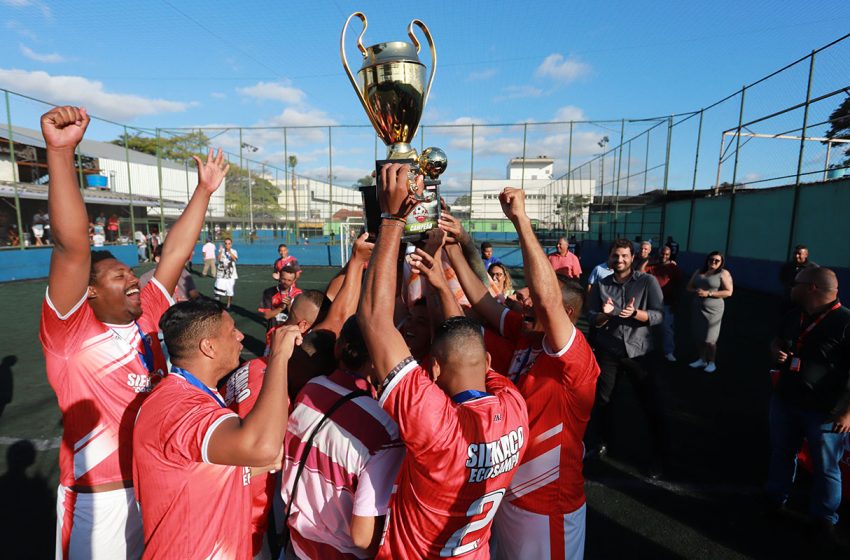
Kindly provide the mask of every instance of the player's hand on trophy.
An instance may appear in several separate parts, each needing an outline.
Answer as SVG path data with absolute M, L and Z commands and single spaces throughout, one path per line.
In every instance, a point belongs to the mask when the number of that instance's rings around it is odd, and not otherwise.
M 198 157 L 194 155 L 191 157 L 195 160 L 198 170 L 198 188 L 209 194 L 211 194 L 218 189 L 229 170 L 229 163 L 225 160 L 221 147 L 216 154 L 210 147 L 205 163 Z
M 503 211 L 508 218 L 513 221 L 514 219 L 525 217 L 525 194 L 524 190 L 511 187 L 507 187 L 499 194 L 499 200 Z
M 435 228 L 425 232 L 425 237 L 421 244 L 421 248 L 430 255 L 433 256 L 443 247 L 446 242 L 447 238 L 446 232 L 439 228 Z
M 408 179 L 410 168 L 407 164 L 390 163 L 385 165 L 381 168 L 381 188 L 378 193 L 381 212 L 400 219 L 405 218 L 417 203 L 412 199 L 408 184 Z M 417 176 L 417 189 L 424 189 L 424 183 L 421 176 Z
M 70 106 L 63 106 L 51 109 L 41 117 L 41 128 L 48 150 L 62 150 L 69 149 L 73 151 L 81 140 L 90 121 L 86 109 Z
M 414 253 L 407 255 L 407 261 L 412 269 L 418 272 L 433 286 L 445 281 L 439 255 L 435 256 L 430 255 L 427 251 L 417 247 Z
M 440 216 L 438 223 L 440 230 L 444 231 L 447 235 L 445 242 L 447 245 L 459 243 L 463 244 L 468 236 L 468 234 L 462 226 L 459 220 L 458 220 L 446 211 L 443 211 Z

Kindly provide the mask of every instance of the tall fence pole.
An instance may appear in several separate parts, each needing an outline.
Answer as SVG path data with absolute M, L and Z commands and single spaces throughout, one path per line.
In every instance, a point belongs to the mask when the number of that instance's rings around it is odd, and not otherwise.
M 240 174 L 245 171 L 243 157 L 243 131 L 241 127 L 239 129 L 239 162 Z M 240 213 L 241 223 L 241 233 L 244 238 L 245 228 L 244 210 Z M 240 197 L 243 201 L 245 199 Z M 250 176 L 249 181 L 250 183 Z M 250 184 L 249 187 L 250 190 Z
M 328 222 L 331 232 L 333 232 L 333 225 L 332 221 L 333 215 L 333 178 L 334 180 L 333 171 L 332 148 L 332 127 L 328 125 L 328 154 L 329 176 L 329 215 Z
M 13 178 L 15 206 L 18 231 L 18 240 L 20 250 L 25 250 L 24 234 L 18 185 L 20 181 L 19 173 L 15 155 L 13 133 L 10 108 L 10 100 L 8 91 L 4 91 L 5 95 L 5 101 L 7 117 L 7 124 L 8 138 L 10 153 L 10 159 L 13 171 Z
M 571 163 L 572 159 L 573 127 L 573 121 L 570 121 L 569 126 L 568 157 L 568 165 L 566 177 L 567 183 L 566 217 L 564 221 L 566 229 L 569 236 L 570 230 L 571 204 L 571 193 L 572 171 Z M 558 206 L 560 209 L 560 199 Z
M 285 127 L 283 130 L 284 134 L 284 190 L 285 196 L 284 200 L 285 204 L 285 222 L 287 223 L 286 230 L 286 240 L 289 244 L 291 241 L 291 227 L 289 223 L 289 193 L 290 189 L 289 172 L 288 146 L 287 139 L 287 131 Z
M 623 144 L 625 123 L 625 119 L 621 119 L 620 142 L 618 160 L 617 165 L 616 188 L 614 201 L 615 205 L 613 228 L 614 230 L 612 238 L 618 237 L 616 229 L 618 227 L 619 213 L 619 194 L 620 180 L 622 172 L 622 166 Z
M 728 258 L 731 244 L 733 229 L 733 222 L 735 205 L 737 177 L 739 158 L 740 143 L 743 119 L 746 85 L 741 88 L 741 100 L 739 110 L 739 119 L 737 128 L 735 154 L 734 161 L 729 212 L 727 223 L 727 233 L 724 253 Z
M 523 147 L 522 156 L 521 181 L 521 189 L 524 189 L 525 170 L 526 164 L 527 142 L 527 133 L 528 123 L 524 123 L 523 128 Z
M 659 246 L 663 245 L 664 236 L 666 232 L 666 212 L 668 189 L 669 179 L 670 157 L 672 145 L 673 116 L 669 116 L 668 121 L 666 146 L 665 165 L 663 183 L 663 196 L 661 210 L 660 227 L 658 231 L 660 237 L 659 242 Z
M 164 205 L 163 192 L 162 162 L 161 145 L 161 129 L 158 128 L 155 130 L 156 134 L 156 154 L 157 168 L 160 218 L 160 224 L 159 233 L 160 237 L 165 235 Z
M 469 195 L 469 208 L 467 228 L 469 232 L 473 232 L 472 223 L 472 213 L 473 209 L 472 202 L 473 192 L 474 170 L 475 135 L 475 126 L 474 122 L 471 126 L 471 139 L 470 162 L 470 172 Z
M 649 166 L 650 144 L 651 129 L 647 133 L 644 172 L 644 182 L 642 191 L 642 195 L 645 197 L 647 191 L 648 185 Z M 645 220 L 646 216 L 645 207 L 645 198 L 644 201 L 644 205 L 641 209 L 641 213 L 640 236 L 643 237 L 645 226 Z
M 793 246 L 796 233 L 797 221 L 797 213 L 799 202 L 801 186 L 801 178 L 807 128 L 808 115 L 811 97 L 812 83 L 816 51 L 811 52 L 806 95 L 806 101 L 804 110 L 800 146 L 792 206 L 786 257 L 790 256 L 791 250 Z
M 688 229 L 685 251 L 690 251 L 692 239 L 694 215 L 695 209 L 695 194 L 697 179 L 699 156 L 701 141 L 701 136 L 704 114 L 704 109 L 700 109 L 700 113 L 694 163 L 694 169 L 692 183 L 692 192 L 690 202 Z
M 129 149 L 128 145 L 129 141 L 128 129 L 124 125 L 124 142 L 125 160 L 127 168 L 127 181 L 129 204 L 131 230 L 131 239 L 135 234 L 136 229 L 135 220 L 135 214 L 133 201 L 132 188 L 131 168 L 129 154 Z
M 627 159 L 627 171 L 625 189 L 625 195 L 628 200 L 629 197 L 630 183 L 630 179 L 631 175 L 630 170 L 631 157 L 632 141 L 630 140 L 628 144 Z M 628 238 L 628 228 L 630 213 L 630 211 L 625 212 L 623 228 L 624 237 Z

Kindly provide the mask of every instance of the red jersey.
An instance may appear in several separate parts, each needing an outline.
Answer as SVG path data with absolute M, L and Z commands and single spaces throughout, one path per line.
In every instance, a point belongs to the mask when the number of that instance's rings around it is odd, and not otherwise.
M 284 267 L 289 266 L 298 266 L 298 262 L 296 258 L 291 255 L 286 256 L 278 258 L 273 265 L 274 272 L 280 273 Z
M 387 532 L 377 558 L 390 559 L 464 556 L 470 558 L 489 558 L 489 539 L 492 520 L 525 451 L 528 429 L 526 406 L 516 387 L 504 377 L 489 370 L 486 380 L 487 395 L 456 403 L 432 381 L 426 371 L 410 358 L 387 383 L 379 402 L 397 423 L 407 451 L 400 470 L 396 492 L 391 500 Z
M 45 357 L 48 380 L 56 395 L 63 418 L 63 438 L 59 456 L 60 483 L 67 487 L 76 485 L 91 486 L 132 479 L 132 429 L 138 408 L 155 381 L 165 374 L 166 363 L 157 335 L 159 318 L 174 301 L 155 278 L 140 291 L 143 312 L 135 324 L 110 326 L 97 319 L 85 296 L 63 317 L 56 311 L 47 292 L 42 306 L 40 336 Z M 151 361 L 153 373 L 149 372 L 145 360 Z
M 513 359 L 513 344 L 500 335 L 497 331 L 485 326 L 483 329 L 483 335 L 486 349 L 491 357 L 491 369 L 505 376 Z
M 211 464 L 207 456 L 207 445 L 211 435 L 221 422 L 237 414 L 223 406 L 211 395 L 192 385 L 180 374 L 172 373 L 159 383 L 141 408 L 135 426 L 133 442 L 134 450 L 133 473 L 136 497 L 141 509 L 145 543 L 144 558 L 200 558 L 238 560 L 252 558 L 250 531 L 250 468 Z
M 514 356 L 507 376 L 514 380 L 527 404 L 530 428 L 528 449 L 508 490 L 507 498 L 516 506 L 540 515 L 549 515 L 573 512 L 585 503 L 584 482 L 582 470 L 584 450 L 583 439 L 595 398 L 596 381 L 600 371 L 591 349 L 582 333 L 577 328 L 564 347 L 556 351 L 549 348 L 544 337 L 541 347 L 534 348 L 522 333 L 522 315 L 505 309 L 501 322 L 501 330 L 506 339 L 515 341 Z
M 253 409 L 260 392 L 268 363 L 266 357 L 251 360 L 243 364 L 228 377 L 224 389 L 224 403 L 243 419 Z M 268 515 L 275 486 L 275 478 L 267 472 L 251 477 L 251 516 L 252 552 L 255 557 L 261 551 L 268 524 Z

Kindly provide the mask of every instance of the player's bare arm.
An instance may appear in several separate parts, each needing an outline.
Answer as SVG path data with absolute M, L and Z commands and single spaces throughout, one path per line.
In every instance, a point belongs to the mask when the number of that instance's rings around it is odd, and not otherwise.
M 480 253 L 474 243 L 471 236 L 463 227 L 460 221 L 450 214 L 445 206 L 439 220 L 439 227 L 449 235 L 446 243 L 449 244 L 455 243 L 460 246 L 462 252 L 465 257 L 468 264 L 479 279 L 485 284 L 489 283 L 489 276 L 482 259 Z
M 347 264 L 342 285 L 328 312 L 327 318 L 313 328 L 317 330 L 328 330 L 338 335 L 345 321 L 356 312 L 361 293 L 363 278 L 363 269 L 369 261 L 375 244 L 367 241 L 368 234 L 364 233 L 354 243 L 352 254 Z
M 386 217 L 381 220 L 380 228 L 366 277 L 358 314 L 358 321 L 374 364 L 376 377 L 382 382 L 393 368 L 410 355 L 407 345 L 393 323 L 393 315 L 395 304 L 397 272 L 397 257 L 404 226 L 404 219 L 412 207 L 409 194 L 407 177 L 409 166 L 400 164 L 387 164 L 381 169 L 382 187 L 379 193 L 379 201 L 382 213 Z
M 48 280 L 48 293 L 57 312 L 63 315 L 70 311 L 82 298 L 87 291 L 91 258 L 88 233 L 89 220 L 79 186 L 74 160 L 75 149 L 83 137 L 90 120 L 85 108 L 66 106 L 54 108 L 41 117 L 41 127 L 46 146 L 49 179 L 48 198 L 48 212 L 53 217 L 51 228 L 54 244 Z
M 302 336 L 297 326 L 287 326 L 276 329 L 272 338 L 271 349 L 262 388 L 253 409 L 241 421 L 237 418 L 231 418 L 221 423 L 210 436 L 208 447 L 208 455 L 210 462 L 218 464 L 257 467 L 263 467 L 274 463 L 280 451 L 288 420 L 287 395 L 288 362 L 296 345 L 301 344 Z
M 533 304 L 536 317 L 543 325 L 550 348 L 557 350 L 565 346 L 573 334 L 574 327 L 563 306 L 561 291 L 555 273 L 532 228 L 530 219 L 525 210 L 525 195 L 524 190 L 506 187 L 498 197 L 505 215 L 511 220 L 517 230 L 523 259 L 525 276 L 528 280 L 529 291 Z
M 505 307 L 496 300 L 492 296 L 470 266 L 461 249 L 456 245 L 447 244 L 444 249 L 455 272 L 458 280 L 475 313 L 493 329 L 499 331 L 500 323 Z
M 210 149 L 204 162 L 198 156 L 192 156 L 198 168 L 198 185 L 183 213 L 171 229 L 167 242 L 163 247 L 162 255 L 154 276 L 169 294 L 173 292 L 187 259 L 191 256 L 203 224 L 211 196 L 220 186 L 229 169 L 229 164 L 225 160 L 221 148 L 216 154 Z
M 383 531 L 385 516 L 364 516 L 352 515 L 352 521 L 350 530 L 353 544 L 374 556 L 378 551 L 380 544 Z
M 463 316 L 463 312 L 447 283 L 441 261 L 442 248 L 438 248 L 433 256 L 423 249 L 418 249 L 407 258 L 411 268 L 419 272 L 429 285 L 428 296 L 428 303 L 430 308 L 433 300 L 437 311 L 433 316 L 432 325 L 438 325 L 450 317 Z

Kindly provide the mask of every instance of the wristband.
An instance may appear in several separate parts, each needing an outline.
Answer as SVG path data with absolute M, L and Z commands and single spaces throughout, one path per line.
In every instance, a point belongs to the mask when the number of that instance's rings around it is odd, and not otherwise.
M 637 314 L 638 310 L 636 307 L 630 317 L 631 318 L 635 318 Z
M 391 220 L 398 221 L 402 223 L 406 223 L 406 218 L 393 215 L 393 214 L 386 212 L 384 212 L 380 214 L 380 218 L 383 220 Z

